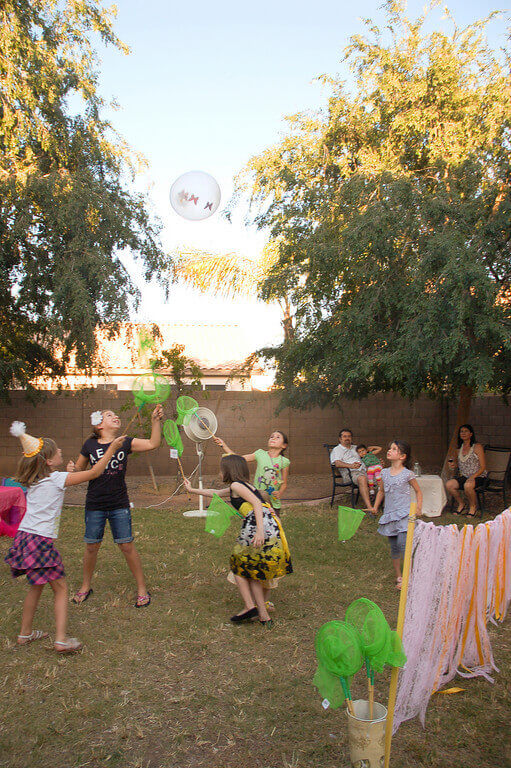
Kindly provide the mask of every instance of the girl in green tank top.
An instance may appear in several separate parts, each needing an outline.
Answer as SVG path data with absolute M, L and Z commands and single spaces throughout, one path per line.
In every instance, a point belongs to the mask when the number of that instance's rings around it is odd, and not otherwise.
M 287 457 L 283 455 L 288 446 L 288 439 L 285 433 L 276 429 L 269 437 L 267 450 L 258 449 L 252 453 L 243 455 L 247 462 L 256 461 L 256 469 L 254 479 L 254 485 L 271 505 L 275 512 L 279 513 L 281 506 L 281 499 L 287 485 L 290 461 Z M 221 438 L 216 437 L 215 442 L 227 453 L 234 453 Z

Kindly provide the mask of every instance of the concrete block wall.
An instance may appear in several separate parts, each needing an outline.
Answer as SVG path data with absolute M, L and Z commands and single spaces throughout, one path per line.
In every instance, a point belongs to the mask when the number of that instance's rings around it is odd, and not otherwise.
M 511 406 L 507 405 L 501 397 L 488 395 L 479 398 L 475 398 L 472 404 L 469 422 L 474 428 L 477 441 L 484 445 L 488 444 L 503 447 L 511 447 Z M 449 424 L 450 430 L 454 429 L 456 418 L 456 411 L 453 406 L 449 411 Z
M 219 424 L 218 433 L 234 451 L 249 454 L 259 447 L 265 447 L 271 430 L 280 429 L 288 435 L 290 442 L 288 455 L 291 460 L 293 474 L 326 474 L 330 471 L 323 443 L 336 443 L 339 429 L 345 426 L 353 430 L 355 442 L 386 446 L 391 440 L 400 438 L 412 443 L 413 455 L 426 470 L 438 470 L 442 463 L 448 435 L 454 424 L 456 412 L 455 405 L 421 398 L 412 403 L 394 394 L 378 394 L 360 401 L 343 401 L 341 408 L 313 409 L 303 412 L 287 409 L 276 415 L 278 397 L 270 392 L 212 392 L 208 398 L 201 397 L 198 403 L 215 411 Z M 26 422 L 29 434 L 52 437 L 63 450 L 65 461 L 78 456 L 81 445 L 90 434 L 90 413 L 95 410 L 110 409 L 119 412 L 126 426 L 134 412 L 131 393 L 94 390 L 85 390 L 77 392 L 50 393 L 46 399 L 34 405 L 27 402 L 22 392 L 13 392 L 10 404 L 0 406 L 0 477 L 14 474 L 20 452 L 19 441 L 9 435 L 9 424 L 16 419 Z M 474 400 L 471 418 L 478 440 L 498 445 L 511 445 L 511 408 L 495 396 L 484 396 Z M 148 454 L 156 475 L 176 475 L 176 462 L 170 460 L 167 446 L 164 442 L 159 449 Z M 205 444 L 204 474 L 217 473 L 221 451 L 211 440 Z M 186 472 L 191 471 L 197 463 L 195 445 L 183 434 L 184 453 L 182 460 Z M 146 458 L 139 456 L 130 459 L 129 470 L 130 475 L 147 475 Z M 174 399 L 165 404 L 166 417 L 173 417 Z M 130 435 L 142 436 L 135 422 L 129 430 Z M 131 410 L 120 411 L 127 402 Z

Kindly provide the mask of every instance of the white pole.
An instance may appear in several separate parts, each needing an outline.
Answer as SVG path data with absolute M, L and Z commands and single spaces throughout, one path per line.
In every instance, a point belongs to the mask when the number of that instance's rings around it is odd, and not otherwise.
M 196 448 L 198 456 L 199 464 L 199 489 L 203 489 L 202 472 L 202 457 L 203 459 L 202 443 L 197 443 Z M 199 511 L 204 515 L 204 504 L 203 497 L 201 494 L 199 497 Z

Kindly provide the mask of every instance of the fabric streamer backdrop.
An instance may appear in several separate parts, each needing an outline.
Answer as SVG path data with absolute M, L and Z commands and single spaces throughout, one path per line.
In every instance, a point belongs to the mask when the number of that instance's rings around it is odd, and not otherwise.
M 494 662 L 486 621 L 503 621 L 511 596 L 511 510 L 507 509 L 492 521 L 475 526 L 467 525 L 460 529 L 455 525 L 442 526 L 418 521 L 414 536 L 412 562 L 403 636 L 403 645 L 408 660 L 399 677 L 393 732 L 404 721 L 419 715 L 423 726 L 430 696 L 458 674 L 463 677 L 483 676 L 492 683 L 491 673 L 499 670 Z

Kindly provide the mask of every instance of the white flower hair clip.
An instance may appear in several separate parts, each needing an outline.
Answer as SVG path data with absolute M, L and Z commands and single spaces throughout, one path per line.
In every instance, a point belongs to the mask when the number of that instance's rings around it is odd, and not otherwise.
M 92 426 L 96 426 L 100 425 L 103 420 L 103 416 L 102 411 L 98 410 L 91 413 L 91 417 L 90 418 Z

